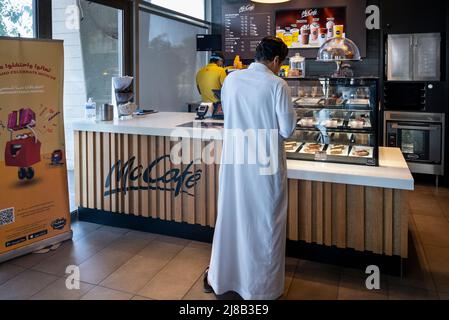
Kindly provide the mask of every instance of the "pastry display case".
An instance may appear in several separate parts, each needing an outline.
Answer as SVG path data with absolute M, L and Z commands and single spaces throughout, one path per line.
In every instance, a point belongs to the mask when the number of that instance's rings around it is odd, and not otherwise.
M 378 82 L 376 78 L 308 78 L 289 81 L 292 93 L 292 98 L 298 118 L 296 130 L 294 136 L 284 143 L 288 159 L 306 160 L 378 166 L 378 133 L 377 86 Z

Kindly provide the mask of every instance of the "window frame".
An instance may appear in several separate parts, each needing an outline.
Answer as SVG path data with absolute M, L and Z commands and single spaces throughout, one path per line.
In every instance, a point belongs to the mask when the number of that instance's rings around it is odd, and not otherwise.
M 212 31 L 212 23 L 208 21 L 200 19 L 165 8 L 156 5 L 144 0 L 134 0 L 134 17 L 133 21 L 134 27 L 133 38 L 134 62 L 134 84 L 135 100 L 137 104 L 139 104 L 140 94 L 139 90 L 140 86 L 139 63 L 140 58 L 139 55 L 139 13 L 142 11 L 160 16 L 198 27 L 202 27 L 208 30 L 209 35 Z M 208 18 L 208 12 L 210 7 L 208 4 L 209 0 L 205 0 L 205 18 Z M 208 60 L 208 56 L 206 60 Z
M 133 5 L 131 1 L 123 0 L 88 0 L 91 2 L 100 4 L 109 7 L 122 10 L 123 14 L 122 27 L 122 55 L 121 59 L 122 63 L 122 74 L 133 76 L 133 38 L 132 33 Z M 36 9 L 35 18 L 35 38 L 42 39 L 52 39 L 52 9 L 51 0 L 33 0 L 33 4 Z
M 122 36 L 123 40 L 122 47 L 122 74 L 135 77 L 134 86 L 136 101 L 138 104 L 139 72 L 139 11 L 143 10 L 149 13 L 160 15 L 164 17 L 207 29 L 209 34 L 212 32 L 212 23 L 209 21 L 211 17 L 211 0 L 205 0 L 204 15 L 207 20 L 203 20 L 159 6 L 152 4 L 148 1 L 142 0 L 89 0 L 89 1 L 117 9 L 122 10 L 123 14 L 122 29 Z M 51 0 L 33 0 L 34 7 L 36 10 L 34 17 L 35 38 L 42 39 L 52 39 L 52 19 Z

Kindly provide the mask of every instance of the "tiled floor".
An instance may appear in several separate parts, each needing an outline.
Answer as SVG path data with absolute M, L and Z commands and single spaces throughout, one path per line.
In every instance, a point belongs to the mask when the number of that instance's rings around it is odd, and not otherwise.
M 211 246 L 204 243 L 117 228 L 102 226 L 84 222 L 74 222 L 73 227 L 74 235 L 73 240 L 65 243 L 58 249 L 45 254 L 32 254 L 0 264 L 0 299 L 190 299 L 216 299 L 214 295 L 202 293 L 202 274 L 208 264 Z M 284 299 L 449 299 L 449 189 L 418 186 L 410 198 L 411 215 L 410 220 L 410 231 L 412 240 L 410 257 L 407 261 L 407 275 L 405 279 L 389 276 L 381 276 L 381 290 L 368 291 L 365 286 L 366 275 L 362 271 L 291 258 L 287 258 Z M 80 267 L 81 284 L 79 290 L 67 290 L 66 285 L 66 269 L 67 265 L 76 265 Z M 235 298 L 234 294 L 224 298 Z

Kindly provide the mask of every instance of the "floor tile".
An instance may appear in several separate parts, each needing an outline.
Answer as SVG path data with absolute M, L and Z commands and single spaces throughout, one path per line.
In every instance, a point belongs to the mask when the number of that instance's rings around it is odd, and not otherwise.
M 186 239 L 173 237 L 164 235 L 158 235 L 156 239 L 157 240 L 162 242 L 166 242 L 170 243 L 184 246 L 188 245 L 191 241 Z
M 433 187 L 435 188 L 432 188 L 433 192 L 433 194 L 439 197 L 445 198 L 449 197 L 449 188 L 445 188 L 441 187 L 437 188 Z
M 342 272 L 338 290 L 338 300 L 388 300 L 388 290 L 386 280 L 382 281 L 382 276 L 381 278 L 380 289 L 369 290 L 366 286 L 366 280 L 368 275 L 364 274 L 357 277 L 354 273 Z
M 131 230 L 129 229 L 116 227 L 110 226 L 101 226 L 99 229 L 99 231 L 104 231 L 109 232 L 116 233 L 120 235 L 123 235 L 129 232 Z
M 140 237 L 145 238 L 149 240 L 154 240 L 158 235 L 153 233 L 140 231 L 132 230 L 131 230 L 125 235 Z
M 436 247 L 432 246 L 425 245 L 424 248 L 427 256 L 434 281 L 438 291 L 440 292 L 449 293 L 449 248 Z
M 409 234 L 410 232 L 409 240 L 408 257 L 405 261 L 405 273 L 403 277 L 393 276 L 387 276 L 388 284 L 399 286 L 411 287 L 433 292 L 437 290 L 436 289 L 432 275 L 430 271 L 430 266 L 423 246 L 413 217 L 411 217 L 409 221 Z
M 292 281 L 291 285 L 287 294 L 286 299 L 291 300 L 333 300 L 337 299 L 338 293 L 338 283 L 336 280 L 334 283 L 327 281 L 312 281 L 300 279 L 295 277 Z
M 284 286 L 284 293 L 281 299 L 285 299 L 287 296 L 294 277 L 297 266 L 299 263 L 299 259 L 288 257 L 286 257 L 285 265 L 286 265 L 285 277 Z
M 158 257 L 161 259 L 171 259 L 175 255 L 181 251 L 185 247 L 182 245 L 176 244 L 168 242 L 162 242 L 156 239 L 156 240 L 150 242 L 147 246 L 137 253 L 137 255 L 145 257 Z
M 338 292 L 338 287 L 340 276 L 340 269 L 337 267 L 305 260 L 300 260 L 297 266 L 287 294 L 285 298 L 289 300 L 333 300 L 337 298 Z
M 406 273 L 403 277 L 387 275 L 386 277 L 387 279 L 388 287 L 392 286 L 409 287 L 419 289 L 426 291 L 435 291 L 436 289 L 430 270 L 423 269 L 425 268 L 420 265 L 411 265 L 408 261 L 407 264 Z
M 297 266 L 295 271 L 294 278 L 309 281 L 315 281 L 326 284 L 330 285 L 334 285 L 338 286 L 338 283 L 340 279 L 340 275 L 341 269 L 337 266 L 325 264 L 309 261 L 304 260 L 300 260 Z
M 449 222 L 443 217 L 436 217 L 430 216 L 416 215 L 413 217 L 418 231 L 421 242 L 425 245 L 431 245 L 436 246 L 445 247 L 449 248 Z
M 14 259 L 10 261 L 11 263 L 22 267 L 27 269 L 31 268 L 36 265 L 53 255 L 57 252 L 57 250 L 53 250 L 46 253 L 30 253 L 20 257 Z
M 130 300 L 152 300 L 152 299 L 136 295 Z
M 0 286 L 0 300 L 24 300 L 28 299 L 35 294 L 50 284 L 58 279 L 56 276 L 54 276 L 39 272 L 30 270 L 26 270 L 19 274 L 15 277 L 9 280 Z
M 82 297 L 81 300 L 129 300 L 134 296 L 130 294 L 118 291 L 107 288 L 96 286 Z
M 86 237 L 82 239 L 74 242 L 70 241 L 65 243 L 51 256 L 45 259 L 37 265 L 32 267 L 33 271 L 34 270 L 40 271 L 59 276 L 65 276 L 67 266 L 72 265 L 78 265 L 80 264 L 101 250 L 102 248 L 98 246 L 93 245 Z
M 438 197 L 438 203 L 446 219 L 449 221 L 449 195 L 442 197 Z
M 212 246 L 212 244 L 210 243 L 195 241 L 191 241 L 187 246 L 191 247 L 202 248 L 208 249 L 211 250 Z
M 72 240 L 75 241 L 80 239 L 97 230 L 102 226 L 97 224 L 81 221 L 75 221 L 71 224 L 72 232 L 73 230 L 73 235 Z
M 81 298 L 85 294 L 95 286 L 84 282 L 80 282 L 80 289 L 68 289 L 66 285 L 66 278 L 61 278 L 54 282 L 37 293 L 31 297 L 31 300 L 77 300 Z
M 182 298 L 192 287 L 205 270 L 209 263 L 210 255 L 210 250 L 191 247 L 185 247 L 182 251 L 173 258 L 148 284 L 139 291 L 139 295 L 159 300 L 172 299 L 178 300 Z
M 442 217 L 442 211 L 438 203 L 436 196 L 432 194 L 414 193 L 412 194 L 414 195 L 409 197 L 409 201 L 410 209 L 412 214 L 416 214 L 429 216 L 433 216 Z
M 413 194 L 417 193 L 434 194 L 435 190 L 436 190 L 435 186 L 431 185 L 429 185 L 415 184 Z
M 149 244 L 150 241 L 152 241 L 151 238 L 147 238 L 130 234 L 124 234 L 115 240 L 105 248 L 110 250 L 119 251 L 129 253 L 134 255 L 140 251 Z
M 0 285 L 4 283 L 17 275 L 25 270 L 25 268 L 15 265 L 9 262 L 3 262 L 5 263 L 0 263 Z
M 323 263 L 307 260 L 299 260 L 298 263 L 298 267 L 297 271 L 307 270 L 305 271 L 314 270 L 326 271 L 335 272 L 340 272 L 342 268 L 336 265 L 335 265 Z
M 81 242 L 88 243 L 89 245 L 98 247 L 103 248 L 107 246 L 119 238 L 122 234 L 117 232 L 113 232 L 99 229 L 100 230 L 96 230 L 85 237 L 75 242 Z
M 101 284 L 102 286 L 130 293 L 136 293 L 141 289 L 177 254 L 184 247 L 164 242 L 155 241 L 150 243 L 147 247 L 132 258 L 106 278 Z
M 398 286 L 389 284 L 388 289 L 389 300 L 440 300 L 437 292 L 428 291 L 423 289 L 416 288 L 403 286 Z
M 98 284 L 130 259 L 133 255 L 133 254 L 122 251 L 113 250 L 106 248 L 96 254 L 85 261 L 79 265 L 80 271 L 80 277 L 82 281 L 93 284 Z
M 190 290 L 187 293 L 183 298 L 183 300 L 217 300 L 217 297 L 212 293 L 204 293 L 203 288 L 203 273 L 197 280 Z

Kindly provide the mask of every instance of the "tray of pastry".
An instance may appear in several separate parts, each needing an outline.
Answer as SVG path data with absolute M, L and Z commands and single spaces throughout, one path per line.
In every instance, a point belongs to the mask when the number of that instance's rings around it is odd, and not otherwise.
M 335 128 L 342 127 L 344 123 L 344 121 L 343 119 L 335 118 L 331 118 L 333 119 L 328 119 L 321 121 L 320 125 L 325 127 L 326 128 Z
M 327 155 L 338 156 L 343 156 L 347 157 L 349 154 L 349 147 L 348 145 L 336 144 L 332 144 L 330 145 L 329 145 L 326 151 Z
M 370 104 L 370 100 L 368 99 L 348 99 L 347 102 L 348 105 L 361 106 L 366 106 Z
M 294 102 L 297 104 L 303 106 L 317 106 L 321 99 L 323 98 L 319 97 L 301 97 Z
M 315 126 L 318 122 L 315 118 L 311 117 L 303 117 L 305 118 L 301 118 L 297 123 L 297 125 L 299 125 L 301 127 L 311 128 Z
M 324 144 L 316 143 L 305 143 L 304 145 L 299 152 L 299 153 L 304 154 L 315 154 L 315 153 L 323 151 L 323 150 L 325 146 Z
M 319 106 L 337 106 L 335 107 L 343 106 L 345 103 L 347 101 L 341 98 L 331 97 L 333 98 L 326 98 L 320 99 L 320 101 L 318 103 Z
M 354 146 L 351 148 L 350 155 L 351 157 L 364 158 L 373 158 L 374 147 L 360 146 Z
M 297 152 L 300 147 L 301 147 L 302 143 L 295 141 L 286 141 L 284 144 L 285 150 L 286 152 L 293 153 Z
M 367 129 L 371 128 L 371 122 L 368 118 L 364 118 L 360 117 L 361 118 L 352 119 L 348 121 L 348 127 L 352 129 Z

